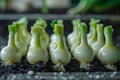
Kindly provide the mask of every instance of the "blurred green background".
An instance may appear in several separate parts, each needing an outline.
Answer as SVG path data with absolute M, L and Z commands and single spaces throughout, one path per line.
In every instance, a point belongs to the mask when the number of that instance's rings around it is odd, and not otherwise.
M 115 13 L 120 14 L 120 0 L 0 0 L 0 13 L 22 13 L 20 12 L 29 13 L 56 13 L 73 14 L 78 14 L 82 13 L 80 14 L 87 13 L 105 13 L 110 14 L 110 13 L 114 14 Z

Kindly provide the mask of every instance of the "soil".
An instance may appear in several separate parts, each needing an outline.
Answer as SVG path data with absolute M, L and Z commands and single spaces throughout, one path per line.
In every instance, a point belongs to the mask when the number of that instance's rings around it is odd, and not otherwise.
M 36 73 L 39 72 L 57 72 L 53 70 L 54 63 L 53 65 L 50 60 L 45 64 L 44 64 L 41 62 L 40 62 L 36 64 L 32 65 L 27 62 L 26 58 L 23 58 L 21 61 L 21 62 L 15 64 L 10 66 L 4 66 L 1 62 L 0 65 L 0 70 L 1 68 L 0 73 L 0 78 L 2 75 L 15 74 L 20 74 L 20 73 L 24 74 L 30 71 L 32 71 Z M 66 72 L 114 72 L 111 70 L 109 70 L 104 67 L 99 60 L 95 59 L 91 62 L 91 66 L 92 65 L 90 70 L 89 71 L 84 69 L 80 69 L 79 66 L 80 66 L 78 61 L 77 61 L 73 58 L 69 64 L 65 66 L 66 70 Z M 120 62 L 116 64 L 119 72 L 120 70 Z

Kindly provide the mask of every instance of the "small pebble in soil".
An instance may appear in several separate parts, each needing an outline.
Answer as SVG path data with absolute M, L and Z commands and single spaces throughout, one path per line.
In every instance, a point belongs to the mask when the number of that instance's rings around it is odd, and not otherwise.
M 29 75 L 33 75 L 35 73 L 32 71 L 28 71 L 27 75 L 28 74 Z
M 70 80 L 74 80 L 74 76 L 69 76 L 68 79 Z
M 100 75 L 96 75 L 95 78 L 98 79 L 100 78 Z
M 111 77 L 113 77 L 118 73 L 114 72 L 109 76 Z
M 35 79 L 38 79 L 40 77 L 37 75 L 35 75 Z
M 52 79 L 57 80 L 57 76 L 53 76 L 55 77 Z

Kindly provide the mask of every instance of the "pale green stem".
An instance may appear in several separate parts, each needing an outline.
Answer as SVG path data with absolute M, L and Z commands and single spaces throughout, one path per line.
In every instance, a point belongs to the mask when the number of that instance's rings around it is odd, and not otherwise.
M 98 26 L 97 27 L 97 34 L 98 34 L 97 38 L 97 42 L 104 42 L 104 36 L 103 31 L 103 27 L 104 26 L 100 25 Z
M 92 35 L 91 39 L 97 40 L 97 35 L 96 26 L 92 26 Z
M 15 36 L 14 32 L 9 32 L 9 35 L 8 46 L 16 47 L 15 42 Z
M 64 43 L 63 36 L 59 35 L 57 35 L 58 41 L 58 47 L 62 49 L 65 49 L 65 44 Z
M 31 42 L 35 45 L 32 46 L 39 48 L 41 47 L 40 42 L 39 38 L 40 40 L 40 34 L 38 33 L 33 33 L 32 36 L 33 41 L 32 39 L 33 42 Z
M 112 32 L 112 27 L 109 27 L 109 26 L 105 28 L 104 33 L 106 41 L 105 40 L 106 45 L 113 45 Z
M 82 25 L 81 28 L 81 44 L 79 45 L 88 45 L 87 40 L 87 33 L 86 26 Z
M 55 27 L 54 31 L 57 37 L 58 41 L 58 47 L 62 49 L 65 49 L 65 45 L 63 31 L 64 33 L 64 28 L 62 24 L 56 24 Z

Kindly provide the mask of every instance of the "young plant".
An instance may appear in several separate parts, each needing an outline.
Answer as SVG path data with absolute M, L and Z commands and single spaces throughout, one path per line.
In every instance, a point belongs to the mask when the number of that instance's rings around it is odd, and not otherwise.
M 54 31 L 54 32 L 56 36 L 57 43 L 56 47 L 52 52 L 50 55 L 51 57 L 52 62 L 55 64 L 54 69 L 54 70 L 59 71 L 65 71 L 65 70 L 64 66 L 68 64 L 71 60 L 71 55 L 67 49 L 66 46 L 64 38 L 64 28 L 63 24 L 55 24 Z
M 31 28 L 32 30 L 31 29 L 32 39 L 31 40 L 29 49 L 26 57 L 27 57 L 28 62 L 31 64 L 35 64 L 41 61 L 41 62 L 46 63 L 48 60 L 49 56 L 48 55 L 47 48 L 42 47 L 41 43 L 40 42 L 40 33 L 42 30 L 42 28 L 37 26 L 35 26 Z
M 25 40 L 21 34 L 22 33 L 20 28 L 20 24 L 16 22 L 17 23 L 14 23 L 16 31 L 15 36 L 15 45 L 21 50 L 22 54 L 22 56 L 25 56 L 26 55 L 28 46 L 27 43 L 24 42 Z
M 73 32 L 68 35 L 67 38 L 68 43 L 70 47 L 71 47 L 74 42 L 76 42 L 76 39 L 78 36 L 79 31 L 78 33 L 78 27 L 80 23 L 80 19 L 76 19 L 72 21 L 73 27 Z
M 45 19 L 43 18 L 38 18 L 35 23 L 34 26 L 37 25 L 44 27 L 45 30 L 47 27 L 47 23 Z
M 97 31 L 96 30 L 97 24 L 100 20 L 91 19 L 90 23 L 91 29 L 90 33 L 88 33 L 88 38 L 87 36 L 88 44 L 91 46 L 93 46 L 91 45 L 97 41 Z
M 49 46 L 49 50 L 51 54 L 52 52 L 57 46 L 57 38 L 55 32 L 54 33 L 55 28 L 55 24 L 59 24 L 58 23 L 63 25 L 63 20 L 54 20 L 53 22 L 52 20 L 51 27 L 53 28 L 53 32 L 54 32 L 51 36 L 51 41 Z M 64 43 L 65 41 L 65 36 L 64 38 Z M 66 43 L 65 44 L 66 46 Z
M 59 24 L 57 23 L 62 24 L 63 24 L 63 20 L 59 19 L 60 20 L 54 20 L 51 22 L 51 26 L 53 29 L 54 31 L 54 28 L 55 24 Z M 56 35 L 54 34 L 52 34 L 50 38 L 51 41 L 54 41 L 56 39 Z
M 15 26 L 14 25 L 10 25 L 8 26 L 9 30 L 9 36 L 8 45 L 1 50 L 1 55 L 0 53 L 1 57 L 2 62 L 3 61 L 6 66 L 11 65 L 15 63 L 20 62 L 22 57 L 22 54 L 19 48 L 17 48 L 17 46 L 15 44 L 15 31 L 16 33 Z
M 97 57 L 98 56 L 98 52 L 104 45 L 105 44 L 104 39 L 103 28 L 103 24 L 97 24 L 97 31 L 98 37 L 97 35 L 97 40 L 92 46 L 94 55 Z
M 117 70 L 116 66 L 114 64 L 118 62 L 120 59 L 120 50 L 114 45 L 112 37 L 112 33 L 113 31 L 112 26 L 106 26 L 104 30 L 105 40 L 105 45 L 99 50 L 98 55 L 98 59 L 104 64 L 106 65 L 104 66 L 108 69 L 113 70 Z
M 81 23 L 79 23 L 78 26 L 78 34 L 76 38 L 76 40 L 72 45 L 70 49 L 72 54 L 73 56 L 74 54 L 75 48 L 80 45 L 81 39 L 81 30 L 80 29 Z
M 34 26 L 38 26 L 42 28 L 41 33 L 40 42 L 44 44 L 43 46 L 46 48 L 47 46 L 48 48 L 49 42 L 49 36 L 46 32 L 45 30 L 47 26 L 47 24 L 46 20 L 42 18 L 38 18 L 38 19 L 34 25 Z
M 85 68 L 83 69 L 89 70 L 90 69 L 90 65 L 89 62 L 91 62 L 93 60 L 94 56 L 92 48 L 88 45 L 87 38 L 87 28 L 86 24 L 82 23 L 81 24 L 81 41 L 80 45 L 75 48 L 74 55 L 75 59 L 79 61 L 80 63 L 80 68 Z
M 90 39 L 92 36 L 94 29 L 93 27 L 97 25 L 100 21 L 101 20 L 96 20 L 92 18 L 91 19 L 89 24 L 90 26 L 90 30 L 88 34 L 87 35 L 87 39 Z
M 25 17 L 20 18 L 17 22 L 21 25 L 20 26 L 21 33 L 20 33 L 24 39 L 26 44 L 27 44 L 27 47 L 30 43 L 31 37 L 31 35 L 28 31 L 27 29 L 28 19 Z

